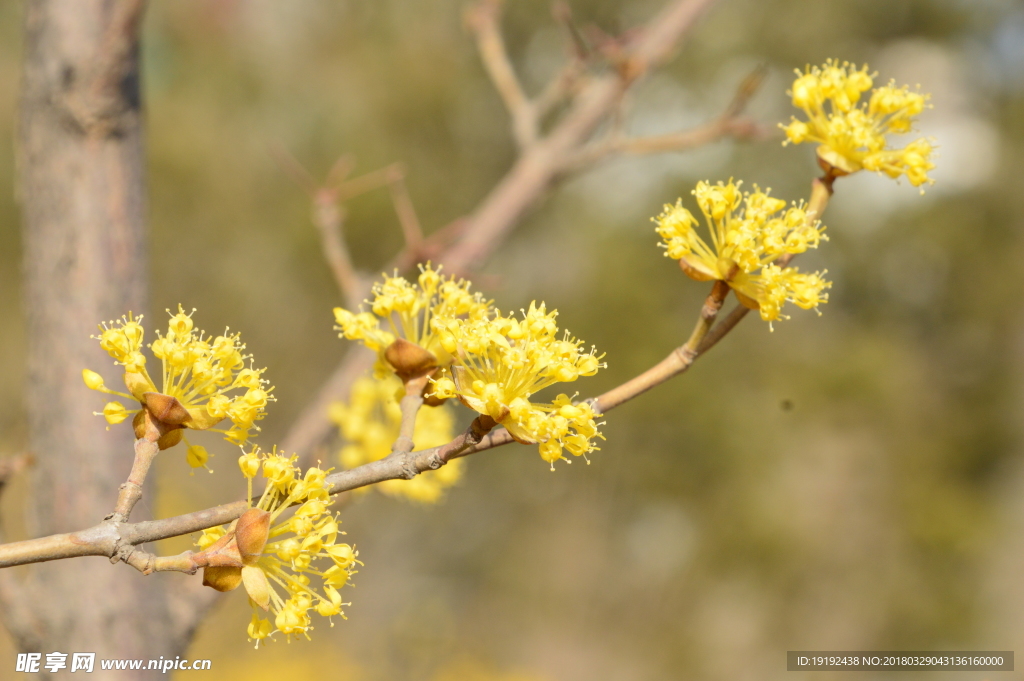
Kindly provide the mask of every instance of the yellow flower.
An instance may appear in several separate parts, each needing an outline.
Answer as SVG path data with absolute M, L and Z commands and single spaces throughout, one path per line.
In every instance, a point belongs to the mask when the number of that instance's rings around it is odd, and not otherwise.
M 222 591 L 232 590 L 242 583 L 250 599 L 253 615 L 247 630 L 250 639 L 258 643 L 280 631 L 287 639 L 300 635 L 309 638 L 308 631 L 312 628 L 311 611 L 328 618 L 338 614 L 345 619 L 339 590 L 355 572 L 358 553 L 351 545 L 336 543 L 340 534 L 337 517 L 327 511 L 331 501 L 325 481 L 328 472 L 315 467 L 307 470 L 304 477 L 294 463 L 296 456 L 286 457 L 278 453 L 263 454 L 255 449 L 239 457 L 239 465 L 248 483 L 250 509 L 228 529 L 217 527 L 205 531 L 197 543 L 211 566 L 204 569 L 204 584 Z M 267 481 L 262 497 L 252 505 L 252 480 L 261 468 Z M 289 520 L 274 524 L 290 506 L 298 506 Z
M 834 175 L 844 175 L 863 169 L 883 173 L 894 179 L 904 175 L 914 187 L 933 182 L 926 174 L 935 166 L 929 161 L 933 146 L 927 139 L 919 139 L 902 148 L 888 149 L 887 135 L 908 133 L 913 130 L 914 119 L 928 106 L 929 95 L 911 91 L 908 87 L 896 87 L 892 80 L 888 85 L 873 89 L 867 101 L 861 102 L 862 94 L 872 89 L 874 74 L 869 74 L 866 65 L 858 70 L 848 63 L 830 60 L 822 67 L 809 67 L 803 74 L 800 70 L 790 92 L 794 106 L 803 110 L 807 117 L 806 121 L 793 118 L 789 125 L 781 125 L 788 138 L 784 143 L 815 142 L 819 144 L 817 152 L 820 159 L 835 169 Z
M 588 403 L 573 405 L 568 395 L 559 394 L 552 403 L 536 403 L 529 401 L 532 395 L 555 383 L 575 381 L 579 376 L 590 376 L 606 366 L 593 348 L 588 352 L 581 351 L 582 342 L 565 334 L 559 340 L 555 309 L 548 313 L 544 304 L 532 303 L 521 319 L 502 316 L 498 310 L 491 316 L 468 320 L 453 319 L 437 324 L 444 347 L 454 358 L 450 377 L 444 376 L 434 382 L 434 395 L 440 398 L 458 397 L 463 404 L 503 425 L 517 442 L 540 445 L 541 457 L 550 462 L 563 459 L 562 448 L 579 457 L 597 449 L 592 441 L 601 435 L 595 422 L 597 415 Z
M 192 319 L 179 307 L 178 313 L 171 315 L 166 335 L 159 335 L 149 346 L 154 356 L 161 361 L 160 389 L 147 370 L 147 359 L 142 350 L 144 331 L 140 319 L 130 314 L 118 320 L 101 325 L 102 333 L 95 337 L 116 362 L 125 368 L 124 380 L 129 392 L 123 393 L 108 389 L 100 375 L 87 369 L 83 371 L 83 379 L 88 388 L 136 400 L 144 409 L 128 411 L 118 402 L 108 403 L 102 413 L 110 424 L 122 422 L 130 414 L 136 414 L 134 424 L 138 438 L 145 433 L 144 410 L 148 410 L 150 418 L 159 422 L 161 449 L 177 443 L 181 438 L 180 429 L 211 430 L 224 433 L 226 439 L 239 444 L 245 442 L 257 422 L 263 418 L 266 404 L 274 399 L 265 380 L 261 378 L 264 369 L 252 368 L 251 355 L 242 354 L 245 348 L 237 333 L 211 337 L 194 330 Z M 193 450 L 187 457 L 191 465 L 204 465 L 205 459 Z M 226 430 L 212 427 L 226 418 L 232 426 Z
M 372 312 L 359 311 L 354 313 L 339 307 L 334 309 L 335 320 L 341 337 L 360 341 L 368 348 L 378 353 L 377 376 L 382 377 L 396 370 L 385 353 L 397 339 L 403 339 L 431 354 L 424 361 L 431 368 L 447 363 L 451 360 L 439 341 L 434 327 L 436 321 L 460 317 L 476 318 L 486 316 L 489 306 L 480 293 L 469 293 L 470 282 L 442 277 L 429 263 L 423 267 L 415 285 L 396 275 L 375 284 L 372 290 L 373 299 L 368 301 Z
M 757 188 L 751 193 L 740 192 L 740 183 L 730 180 L 728 184 L 699 182 L 693 193 L 706 222 L 711 240 L 710 246 L 696 233 L 697 221 L 679 200 L 676 205 L 666 205 L 661 215 L 654 219 L 668 257 L 678 260 L 685 274 L 698 281 L 720 280 L 728 284 L 743 304 L 758 311 L 766 322 L 788 318 L 780 312 L 787 300 L 804 309 L 815 309 L 829 298 L 823 291 L 831 286 L 820 273 L 806 274 L 793 267 L 781 267 L 772 263 L 777 259 L 801 253 L 827 239 L 823 226 L 798 203 L 787 208 L 785 201 L 771 197 Z
M 392 376 L 382 380 L 362 377 L 353 384 L 348 401 L 333 403 L 329 413 L 331 420 L 339 426 L 341 434 L 347 443 L 341 450 L 339 455 L 343 467 L 350 469 L 388 456 L 400 430 L 401 412 L 396 396 L 402 389 L 400 382 Z M 398 479 L 385 481 L 374 486 L 387 494 L 426 503 L 437 503 L 445 490 L 455 484 L 463 474 L 464 459 L 455 459 L 436 470 L 425 471 L 411 480 Z M 454 436 L 454 420 L 449 408 L 442 406 L 420 408 L 417 417 L 414 439 L 418 451 L 448 443 Z

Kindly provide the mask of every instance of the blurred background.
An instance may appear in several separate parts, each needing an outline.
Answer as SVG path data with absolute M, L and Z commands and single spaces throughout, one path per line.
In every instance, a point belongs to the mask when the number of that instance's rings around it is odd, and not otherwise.
M 835 283 L 822 317 L 797 310 L 773 331 L 752 316 L 689 372 L 608 415 L 603 450 L 552 474 L 533 448 L 512 446 L 471 457 L 464 480 L 436 507 L 371 494 L 343 509 L 344 526 L 365 564 L 346 593 L 348 621 L 316 624 L 312 642 L 274 643 L 256 653 L 245 638 L 250 609 L 241 593 L 227 594 L 200 630 L 189 655 L 210 660 L 219 679 L 322 675 L 355 680 L 512 681 L 784 678 L 786 650 L 1024 650 L 1023 301 L 1024 174 L 1014 166 L 1024 151 L 1024 5 L 1014 0 L 721 0 L 667 67 L 642 84 L 629 101 L 628 130 L 637 135 L 676 131 L 716 116 L 747 72 L 764 63 L 769 75 L 748 111 L 770 128 L 794 113 L 785 94 L 795 69 L 838 56 L 933 94 L 919 129 L 939 143 L 935 185 L 926 192 L 863 174 L 839 180 L 825 220 L 831 240 L 799 262 L 802 268 L 827 268 Z M 259 443 L 276 443 L 343 353 L 329 310 L 342 302 L 320 251 L 307 196 L 283 173 L 268 149 L 281 144 L 321 178 L 341 153 L 355 154 L 358 174 L 401 160 L 419 216 L 429 232 L 470 211 L 508 168 L 515 152 L 505 111 L 486 77 L 456 1 L 182 0 L 151 3 L 144 30 L 144 90 L 147 109 L 152 267 L 150 321 L 181 302 L 207 330 L 237 329 L 277 390 Z M 806 197 L 816 168 L 811 147 L 784 148 L 774 139 L 753 143 L 719 142 L 693 152 L 614 161 L 565 182 L 531 213 L 476 283 L 505 310 L 545 299 L 572 333 L 606 352 L 609 369 L 573 387 L 594 395 L 648 368 L 686 338 L 706 291 L 661 255 L 650 218 L 702 179 L 742 178 L 786 199 Z M 22 5 L 15 0 L 0 3 L 0 456 L 25 446 L 23 319 L 13 140 L 20 64 Z M 232 445 L 201 435 L 216 475 L 194 474 L 174 451 L 158 460 L 157 493 L 142 500 L 158 516 L 187 512 L 244 495 Z M 512 58 L 531 94 L 537 92 L 562 63 L 566 48 L 546 0 L 508 2 L 504 28 Z M 401 246 L 401 233 L 385 189 L 350 201 L 346 229 L 357 266 L 374 272 Z M 653 0 L 571 1 L 577 22 L 615 33 L 644 22 L 662 4 Z M 1 506 L 10 538 L 24 538 L 16 483 Z M 1010 677 L 1011 673 L 931 673 L 928 679 Z M 0 631 L 0 660 L 13 660 L 10 640 Z M 160 550 L 189 548 L 182 538 Z M 5 661 L 0 679 L 16 678 Z

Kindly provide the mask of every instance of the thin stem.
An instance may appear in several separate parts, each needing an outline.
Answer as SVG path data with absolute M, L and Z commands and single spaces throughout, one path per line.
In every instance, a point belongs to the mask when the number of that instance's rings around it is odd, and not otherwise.
M 157 442 L 141 438 L 134 443 L 135 455 L 132 468 L 127 480 L 119 488 L 119 493 L 114 512 L 106 518 L 117 522 L 123 522 L 127 521 L 134 507 L 142 496 L 142 488 L 151 465 L 159 452 Z
M 349 307 L 354 308 L 359 304 L 358 294 L 361 287 L 361 279 L 355 269 L 343 236 L 342 227 L 344 216 L 343 209 L 337 199 L 336 191 L 330 189 L 322 188 L 316 191 L 313 201 L 313 222 L 320 234 L 324 256 L 331 270 L 339 290 Z
M 427 384 L 428 376 L 424 375 L 407 380 L 404 386 L 405 394 L 400 401 L 401 418 L 399 434 L 392 446 L 392 456 L 405 454 L 412 451 L 414 447 L 414 436 L 416 419 L 424 401 L 422 393 Z
M 699 347 L 711 328 L 729 291 L 728 285 L 721 281 L 716 281 L 702 307 L 700 315 L 693 331 L 685 344 L 675 349 L 670 355 L 653 367 L 623 384 L 601 395 L 591 402 L 596 411 L 603 413 L 649 390 L 659 384 L 687 370 L 700 354 Z
M 705 145 L 725 137 L 740 139 L 754 138 L 763 134 L 761 127 L 755 123 L 741 117 L 749 101 L 756 92 L 764 78 L 765 70 L 761 65 L 745 78 L 739 85 L 731 102 L 721 114 L 713 120 L 688 130 L 656 136 L 629 138 L 613 131 L 605 139 L 585 147 L 566 161 L 566 168 L 584 167 L 609 156 L 620 154 L 636 155 L 683 151 Z

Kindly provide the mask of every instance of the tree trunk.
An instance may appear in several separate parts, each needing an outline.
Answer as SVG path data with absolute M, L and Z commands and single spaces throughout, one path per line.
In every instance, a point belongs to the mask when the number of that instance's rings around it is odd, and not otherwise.
M 92 414 L 103 406 L 101 396 L 83 386 L 81 369 L 99 370 L 115 387 L 113 362 L 92 338 L 98 322 L 142 311 L 146 303 L 147 262 L 144 223 L 144 163 L 139 83 L 138 30 L 143 8 L 138 0 L 28 0 L 18 151 L 19 193 L 23 211 L 24 267 L 29 340 L 27 403 L 30 422 L 30 446 L 36 461 L 31 482 L 30 532 L 34 535 L 71 531 L 99 521 L 110 512 L 132 464 L 132 433 L 128 423 L 105 430 L 106 422 Z M 105 559 L 78 559 L 31 566 L 28 578 L 15 594 L 25 616 L 7 622 L 19 646 L 26 651 L 69 654 L 94 651 L 101 658 L 150 659 L 183 655 L 192 628 L 175 619 L 165 576 L 145 577 L 124 565 L 111 565 Z M 117 678 L 150 678 L 154 673 L 124 671 Z

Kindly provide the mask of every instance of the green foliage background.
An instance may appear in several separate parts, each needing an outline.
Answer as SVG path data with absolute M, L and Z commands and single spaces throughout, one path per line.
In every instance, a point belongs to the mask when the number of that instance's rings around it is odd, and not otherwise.
M 532 448 L 510 447 L 473 457 L 465 480 L 440 507 L 420 507 L 373 495 L 344 509 L 344 525 L 366 564 L 347 593 L 349 621 L 316 627 L 313 643 L 276 643 L 255 654 L 245 641 L 248 607 L 242 594 L 230 594 L 201 629 L 191 655 L 210 659 L 219 678 L 266 679 L 286 671 L 358 679 L 782 679 L 787 649 L 1024 649 L 1022 406 L 1022 234 L 1024 110 L 1024 7 L 1012 0 L 722 0 L 667 68 L 641 86 L 630 102 L 630 130 L 637 135 L 673 131 L 715 116 L 747 71 L 764 62 L 770 75 L 749 110 L 767 125 L 788 119 L 791 69 L 839 56 L 934 93 L 920 128 L 940 144 L 936 184 L 926 195 L 872 176 L 842 179 L 825 219 L 831 240 L 799 265 L 827 269 L 836 282 L 822 318 L 798 311 L 773 332 L 753 317 L 686 374 L 608 416 L 606 446 L 592 458 L 550 473 Z M 428 231 L 469 212 L 515 157 L 507 118 L 462 27 L 458 1 L 184 0 L 152 3 L 145 25 L 144 74 L 150 168 L 151 322 L 181 302 L 205 329 L 237 329 L 278 388 L 260 443 L 275 443 L 343 352 L 329 313 L 340 302 L 309 219 L 309 200 L 278 169 L 267 148 L 281 142 L 320 176 L 342 152 L 356 154 L 359 173 L 402 160 L 414 202 Z M 572 332 L 606 352 L 609 369 L 577 387 L 593 395 L 645 369 L 686 338 L 706 291 L 661 256 L 649 218 L 701 179 L 744 178 L 788 199 L 806 197 L 816 169 L 810 148 L 783 148 L 775 140 L 746 144 L 724 142 L 690 153 L 616 161 L 566 182 L 532 213 L 477 282 L 505 310 L 545 299 Z M 20 53 L 21 2 L 0 2 L 0 455 L 25 445 L 23 320 L 13 148 Z M 189 476 L 180 451 L 161 456 L 155 514 L 180 513 L 244 494 L 230 445 L 207 438 L 216 474 Z M 558 66 L 564 49 L 544 1 L 508 2 L 505 31 L 515 62 L 533 93 Z M 346 228 L 358 266 L 375 271 L 400 246 L 400 232 L 385 191 L 351 201 Z M 576 0 L 577 21 L 615 32 L 640 23 L 659 7 L 654 1 Z M 2 506 L 11 537 L 23 537 L 17 487 Z M 0 679 L 14 678 L 11 645 L 0 633 Z

